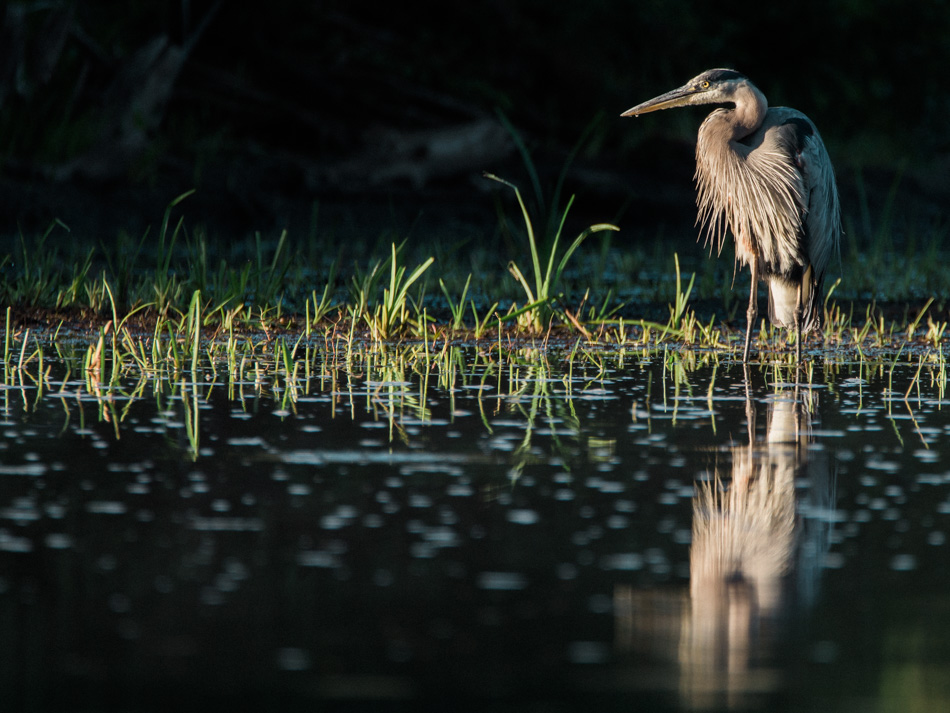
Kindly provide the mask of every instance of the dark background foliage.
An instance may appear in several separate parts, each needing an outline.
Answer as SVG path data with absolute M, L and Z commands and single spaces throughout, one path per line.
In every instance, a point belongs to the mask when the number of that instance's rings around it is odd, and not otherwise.
M 0 204 L 3 232 L 39 228 L 55 217 L 107 231 L 155 220 L 168 200 L 191 187 L 199 189 L 188 212 L 224 230 L 271 229 L 309 212 L 314 201 L 359 210 L 369 202 L 394 202 L 410 214 L 435 200 L 456 217 L 483 211 L 481 170 L 493 170 L 526 184 L 525 164 L 498 119 L 500 111 L 524 139 L 547 192 L 568 164 L 567 187 L 604 220 L 637 208 L 637 220 L 651 224 L 677 207 L 690 224 L 692 144 L 703 110 L 682 110 L 634 120 L 618 118 L 620 112 L 713 66 L 735 67 L 751 77 L 775 105 L 794 105 L 814 118 L 828 144 L 846 196 L 858 170 L 884 193 L 899 173 L 902 189 L 926 220 L 939 219 L 950 188 L 950 139 L 947 127 L 950 54 L 950 3 L 883 0 L 808 0 L 796 3 L 704 3 L 675 0 L 558 2 L 550 0 L 386 3 L 371 0 L 118 2 L 56 0 L 2 5 L 0 57 Z M 449 154 L 439 154 L 439 140 L 450 141 Z

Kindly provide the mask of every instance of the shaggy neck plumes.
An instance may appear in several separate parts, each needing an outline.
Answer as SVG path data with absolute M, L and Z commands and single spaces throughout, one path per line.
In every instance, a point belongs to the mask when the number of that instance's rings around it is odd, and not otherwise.
M 713 110 L 700 127 L 696 152 L 697 166 L 696 171 L 698 222 L 705 226 L 707 238 L 721 251 L 727 230 L 731 231 L 736 241 L 736 256 L 740 263 L 749 264 L 758 256 L 766 271 L 774 269 L 786 270 L 790 267 L 777 251 L 775 246 L 795 238 L 800 230 L 797 202 L 800 197 L 797 176 L 787 164 L 782 153 L 770 150 L 756 150 L 759 141 L 744 142 L 763 125 L 769 107 L 764 96 L 752 83 L 744 82 L 730 96 L 736 108 Z M 769 210 L 779 205 L 782 210 Z

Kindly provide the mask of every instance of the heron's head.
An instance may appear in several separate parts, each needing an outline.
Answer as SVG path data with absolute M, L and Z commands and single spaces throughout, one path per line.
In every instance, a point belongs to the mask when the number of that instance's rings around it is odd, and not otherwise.
M 680 87 L 642 103 L 622 113 L 621 116 L 636 116 L 641 114 L 679 106 L 734 103 L 737 91 L 749 85 L 749 80 L 743 75 L 731 69 L 712 69 L 704 72 Z

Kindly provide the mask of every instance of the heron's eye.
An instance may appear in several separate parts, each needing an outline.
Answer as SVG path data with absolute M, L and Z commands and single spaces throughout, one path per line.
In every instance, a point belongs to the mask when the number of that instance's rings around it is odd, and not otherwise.
M 710 83 L 708 80 L 704 80 L 701 84 L 701 88 L 705 89 L 709 89 Z

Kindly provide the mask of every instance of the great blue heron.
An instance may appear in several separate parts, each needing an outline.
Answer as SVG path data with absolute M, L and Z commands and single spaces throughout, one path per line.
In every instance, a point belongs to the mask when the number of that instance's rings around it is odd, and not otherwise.
M 821 137 L 810 119 L 797 110 L 781 107 L 769 108 L 764 94 L 743 75 L 730 69 L 711 69 L 699 75 L 684 85 L 627 110 L 621 116 L 632 116 L 668 108 L 691 105 L 724 104 L 706 117 L 699 129 L 696 152 L 697 222 L 705 227 L 707 238 L 721 251 L 727 226 L 735 238 L 737 260 L 751 268 L 751 286 L 743 360 L 748 362 L 752 330 L 757 313 L 756 284 L 762 279 L 769 287 L 769 317 L 774 324 L 796 331 L 796 356 L 800 363 L 802 335 L 820 325 L 819 307 L 825 269 L 833 252 L 837 254 L 840 231 L 840 211 L 833 169 Z

